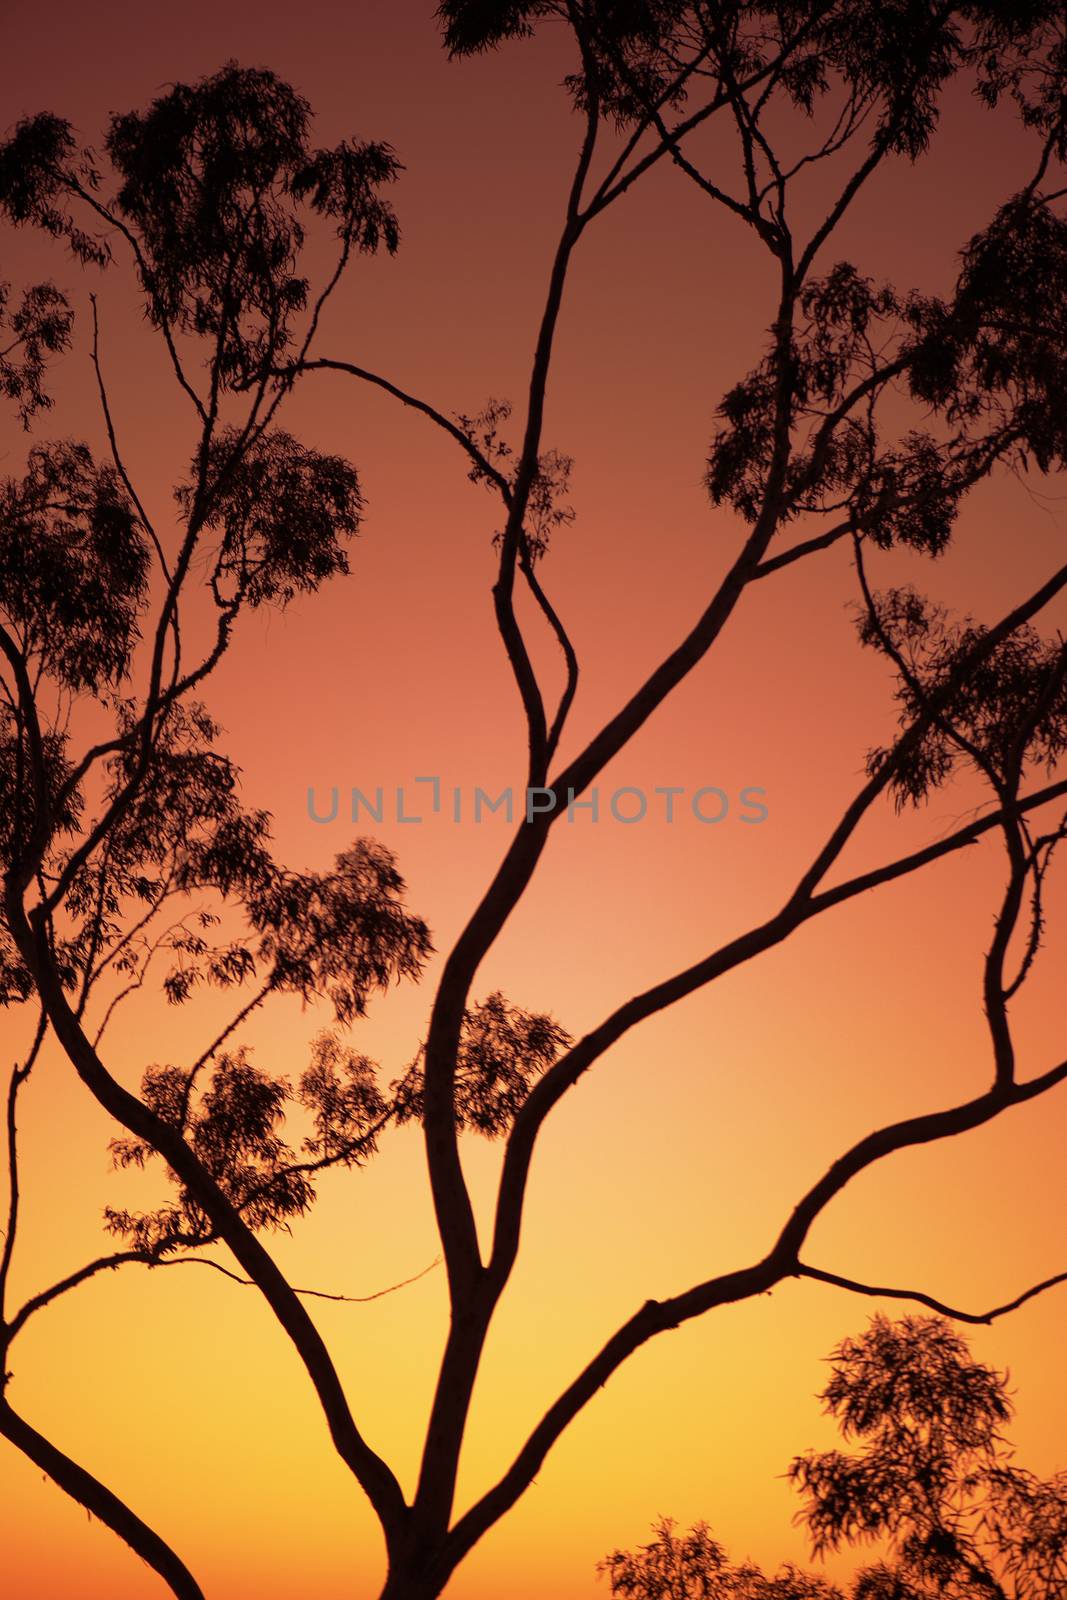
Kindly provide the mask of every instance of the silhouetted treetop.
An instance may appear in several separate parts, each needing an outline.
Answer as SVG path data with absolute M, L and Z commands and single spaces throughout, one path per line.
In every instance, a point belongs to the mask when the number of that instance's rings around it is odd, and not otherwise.
M 50 281 L 24 289 L 16 306 L 11 306 L 11 285 L 0 281 L 0 394 L 17 403 L 19 418 L 24 428 L 28 428 L 35 414 L 53 403 L 42 386 L 49 358 L 69 348 L 73 314 L 66 298 Z
M 1005 1391 L 1005 1376 L 973 1359 L 964 1337 L 943 1318 L 906 1317 L 895 1322 L 881 1315 L 874 1317 L 864 1335 L 842 1341 L 832 1354 L 833 1374 L 821 1394 L 826 1410 L 837 1422 L 845 1439 L 867 1440 L 873 1450 L 914 1449 L 918 1441 L 940 1461 L 964 1452 L 996 1444 L 1000 1425 L 1008 1421 L 1013 1411 Z
M 1053 471 L 1067 459 L 1067 425 L 1056 399 L 1067 385 L 1067 225 L 1053 207 L 1028 190 L 1017 195 L 963 251 L 955 294 L 947 301 L 876 284 L 847 261 L 805 283 L 798 297 L 804 320 L 794 330 L 789 349 L 788 417 L 797 440 L 783 485 L 784 521 L 804 515 L 843 516 L 881 548 L 902 544 L 934 556 L 946 549 L 964 496 L 998 458 Z M 713 504 L 727 503 L 753 523 L 765 501 L 781 426 L 783 353 L 774 339 L 762 364 L 726 395 L 718 411 L 723 423 L 712 442 L 706 481 Z M 883 404 L 904 385 L 923 412 L 921 428 L 883 421 Z
M 1046 1481 L 1014 1465 L 1000 1430 L 1013 1414 L 1004 1376 L 974 1360 L 964 1340 L 944 1318 L 905 1318 L 895 1323 L 876 1315 L 865 1334 L 842 1342 L 832 1356 L 834 1372 L 821 1397 L 846 1438 L 861 1446 L 854 1455 L 835 1450 L 795 1458 L 789 1475 L 807 1501 L 801 1515 L 817 1552 L 864 1540 L 887 1539 L 890 1555 L 857 1576 L 853 1600 L 1058 1600 L 1067 1582 L 1067 1473 Z
M 768 1575 L 752 1562 L 733 1563 L 706 1523 L 698 1520 L 686 1533 L 678 1533 L 673 1519 L 664 1517 L 653 1526 L 654 1540 L 632 1552 L 616 1550 L 597 1564 L 598 1574 L 608 1579 L 611 1594 L 631 1600 L 845 1600 L 842 1591 L 832 1583 L 787 1563 L 775 1575 Z
M 48 113 L 25 119 L 0 149 L 0 206 L 15 223 L 30 223 L 66 240 L 82 260 L 106 263 L 116 229 L 132 245 L 150 319 L 170 335 L 185 334 L 209 339 L 214 382 L 222 390 L 261 382 L 294 341 L 294 318 L 309 306 L 309 280 L 298 269 L 306 232 L 300 211 L 331 220 L 340 242 L 342 264 L 353 251 L 395 250 L 400 236 L 394 211 L 378 192 L 398 175 L 398 162 L 387 144 L 347 141 L 326 150 L 310 144 L 311 107 L 291 86 L 269 71 L 230 64 L 195 84 L 177 84 L 143 111 L 113 116 L 102 146 L 118 181 L 109 199 L 105 175 L 88 152 L 80 152 L 69 124 Z M 76 220 L 81 207 L 93 234 Z
M 834 1372 L 821 1397 L 845 1438 L 863 1447 L 853 1456 L 834 1450 L 795 1458 L 788 1474 L 807 1502 L 798 1518 L 811 1532 L 816 1555 L 878 1539 L 888 1544 L 887 1556 L 859 1570 L 847 1586 L 848 1600 L 1060 1600 L 1067 1580 L 1067 1473 L 1044 1481 L 1014 1465 L 999 1430 L 1013 1415 L 1004 1376 L 974 1360 L 964 1339 L 941 1317 L 908 1317 L 895 1322 L 877 1315 L 861 1337 L 842 1341 L 831 1357 Z M 749 1561 L 734 1565 L 703 1521 L 679 1534 L 671 1518 L 654 1524 L 655 1539 L 631 1552 L 616 1550 L 597 1566 L 615 1594 L 637 1600 L 844 1600 L 844 1589 L 789 1565 L 772 1578 Z
M 592 105 L 625 128 L 656 112 L 684 106 L 694 91 L 706 97 L 711 87 L 726 100 L 760 84 L 766 101 L 779 96 L 810 118 L 827 98 L 842 94 L 849 104 L 848 129 L 862 113 L 872 147 L 915 159 L 926 147 L 938 119 L 940 93 L 948 79 L 969 67 L 977 90 L 989 106 L 1010 95 L 1029 125 L 1042 131 L 1054 125 L 1062 109 L 1062 86 L 1053 69 L 1064 65 L 1058 6 L 1050 0 L 933 5 L 927 0 L 796 0 L 776 5 L 756 3 L 694 4 L 681 0 L 534 0 L 446 0 L 437 10 L 451 55 L 467 56 L 531 34 L 538 23 L 562 18 L 571 24 L 583 49 L 583 67 L 568 79 L 573 98 L 582 109 Z
M 86 444 L 64 441 L 32 447 L 23 478 L 0 481 L 0 607 L 21 640 L 26 658 L 65 690 L 98 692 L 116 685 L 127 672 L 138 636 L 137 623 L 147 595 L 149 548 L 133 506 L 115 468 L 97 464 Z

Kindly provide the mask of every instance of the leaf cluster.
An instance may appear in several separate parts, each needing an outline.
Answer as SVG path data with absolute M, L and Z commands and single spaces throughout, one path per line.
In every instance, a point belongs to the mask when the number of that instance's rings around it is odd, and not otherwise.
M 348 141 L 327 149 L 310 143 L 311 116 L 309 104 L 276 74 L 231 63 L 195 84 L 175 84 L 146 109 L 112 116 L 103 145 L 116 184 L 107 199 L 103 176 L 88 153 L 79 151 L 69 124 L 47 112 L 22 121 L 0 149 L 0 213 L 66 239 L 79 258 L 105 264 L 111 249 L 74 220 L 83 201 L 100 227 L 117 230 L 132 247 L 150 321 L 173 338 L 182 334 L 209 341 L 214 380 L 221 389 L 241 389 L 262 380 L 293 346 L 296 319 L 309 305 L 309 280 L 300 268 L 305 212 L 333 223 L 345 261 L 353 251 L 395 250 L 400 235 L 394 212 L 379 191 L 395 179 L 400 167 L 389 145 Z

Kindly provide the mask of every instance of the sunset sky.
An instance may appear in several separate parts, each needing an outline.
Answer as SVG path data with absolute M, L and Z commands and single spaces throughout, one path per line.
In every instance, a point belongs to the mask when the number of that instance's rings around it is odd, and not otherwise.
M 776 951 L 633 1032 L 569 1095 L 548 1124 L 534 1169 L 520 1261 L 489 1344 L 460 1476 L 464 1506 L 498 1477 L 545 1408 L 637 1306 L 762 1256 L 797 1198 L 839 1153 L 877 1124 L 965 1099 L 987 1086 L 992 1067 L 979 986 L 1004 864 L 994 841 L 820 918 Z M 387 139 L 405 167 L 391 197 L 403 228 L 398 256 L 357 262 L 326 319 L 318 353 L 359 362 L 448 412 L 475 413 L 492 397 L 520 403 L 581 127 L 559 82 L 573 66 L 562 29 L 465 62 L 448 62 L 428 3 L 141 5 L 13 2 L 0 59 L 2 122 L 52 109 L 98 148 L 107 117 L 234 60 L 275 69 L 312 102 L 318 140 Z M 345 794 L 404 786 L 414 811 L 419 774 L 469 794 L 523 785 L 524 727 L 491 610 L 496 505 L 433 426 L 347 376 L 309 374 L 284 417 L 298 437 L 356 463 L 369 505 L 349 575 L 288 609 L 248 618 L 204 695 L 244 773 L 244 799 L 272 811 L 279 858 L 321 870 L 362 830 L 396 850 L 412 908 L 429 922 L 437 951 L 423 979 L 376 1001 L 352 1041 L 396 1078 L 419 1049 L 440 964 L 507 846 L 501 817 L 401 824 L 390 800 L 381 825 L 346 821 Z M 474 986 L 552 1016 L 577 1037 L 637 990 L 697 959 L 778 907 L 861 783 L 865 757 L 896 725 L 885 666 L 855 641 L 856 576 L 843 546 L 754 586 L 715 651 L 600 779 L 602 817 L 558 824 L 538 876 Z M 776 286 L 754 239 L 664 164 L 589 230 L 573 265 L 548 400 L 546 443 L 573 456 L 574 525 L 556 534 L 544 578 L 576 641 L 583 677 L 563 756 L 576 752 L 691 626 L 736 550 L 741 523 L 709 504 L 702 477 L 719 399 L 760 357 Z M 178 1550 L 212 1600 L 374 1600 L 384 1571 L 380 1536 L 360 1489 L 336 1456 L 302 1367 L 257 1293 L 201 1268 L 100 1276 L 41 1314 L 14 1347 L 12 1401 L 26 1418 L 118 1492 Z M 784 1472 L 793 1454 L 836 1438 L 816 1399 L 834 1343 L 862 1329 L 877 1304 L 805 1281 L 666 1334 L 637 1354 L 566 1433 L 528 1494 L 452 1579 L 448 1600 L 593 1600 L 598 1557 L 642 1540 L 655 1516 L 705 1520 L 736 1559 L 809 1561 Z M 907 1284 L 978 1310 L 1067 1267 L 1063 1150 L 1067 1089 L 960 1140 L 895 1157 L 852 1185 L 818 1224 L 807 1253 L 817 1265 L 869 1281 Z M 904 288 L 949 289 L 959 248 L 1030 174 L 1033 153 L 1008 112 L 985 113 L 962 92 L 950 96 L 934 150 L 917 167 L 891 162 L 855 205 L 832 253 Z M 82 272 L 58 250 L 5 234 L 3 279 L 51 275 L 71 293 L 81 329 L 34 436 L 103 438 L 85 339 L 90 288 L 98 294 L 103 359 L 128 464 L 147 505 L 166 523 L 193 444 L 188 415 L 126 271 Z M 12 1283 L 14 1303 L 107 1249 L 100 1210 L 163 1197 L 161 1178 L 111 1171 L 113 1128 L 56 1050 L 35 1070 L 20 1107 L 24 1210 Z M 423 1271 L 438 1251 L 418 1129 L 393 1133 L 366 1171 L 328 1174 L 312 1215 L 267 1243 L 297 1285 L 362 1297 Z M 365 1306 L 308 1302 L 343 1376 L 359 1427 L 411 1489 L 448 1312 L 443 1269 Z M 876 582 L 913 581 L 961 610 L 996 618 L 1053 568 L 1067 528 L 1060 485 L 1002 474 L 969 498 L 948 556 L 884 558 Z M 17 1600 L 154 1600 L 164 1585 L 5 1442 L 0 1449 L 0 1565 Z M 1064 1467 L 1063 1287 L 970 1339 L 979 1357 L 1011 1370 L 1019 1461 L 1044 1475 Z M 235 1006 L 217 993 L 171 1009 L 150 987 L 126 1005 L 109 1036 L 108 1063 L 132 1087 L 148 1064 L 194 1060 Z M 1049 943 L 1014 1015 L 1022 1074 L 1033 1075 L 1062 1058 L 1063 876 L 1049 891 Z M 687 809 L 626 827 L 607 815 L 607 796 L 621 786 L 765 790 L 766 822 L 702 825 Z M 957 826 L 983 795 L 965 784 L 900 817 L 881 807 L 846 854 L 845 871 L 880 863 Z M 278 1074 L 296 1078 L 328 1017 L 280 998 L 239 1036 Z M 463 1154 L 482 1220 L 488 1219 L 500 1147 L 471 1138 Z M 26 1021 L 3 1016 L 4 1065 L 26 1049 Z M 339 820 L 316 824 L 306 803 L 339 786 Z M 1 470 L 18 472 L 27 442 L 9 420 Z

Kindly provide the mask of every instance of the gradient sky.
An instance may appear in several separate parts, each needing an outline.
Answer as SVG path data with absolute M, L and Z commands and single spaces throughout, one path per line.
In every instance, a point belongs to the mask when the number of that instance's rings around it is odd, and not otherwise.
M 979 975 L 1002 869 L 996 849 L 981 847 L 818 921 L 783 948 L 631 1034 L 572 1094 L 547 1129 L 532 1184 L 521 1261 L 489 1347 L 464 1460 L 460 1499 L 470 1501 L 505 1467 L 544 1407 L 636 1306 L 762 1254 L 793 1202 L 834 1156 L 877 1123 L 970 1096 L 990 1075 Z M 51 108 L 98 142 L 105 117 L 234 58 L 287 76 L 319 112 L 318 138 L 387 138 L 406 167 L 394 194 L 404 237 L 398 258 L 358 264 L 327 322 L 319 352 L 358 361 L 451 412 L 521 395 L 579 129 L 557 84 L 569 65 L 561 34 L 450 65 L 425 3 L 239 4 L 29 6 L 9 9 L 0 79 L 4 120 Z M 756 586 L 715 652 L 600 780 L 603 793 L 623 784 L 766 789 L 766 823 L 560 824 L 538 879 L 476 983 L 583 1031 L 636 989 L 690 962 L 775 908 L 858 785 L 866 749 L 888 737 L 893 715 L 883 668 L 853 640 L 854 577 L 843 549 Z M 308 820 L 306 789 L 394 787 L 426 773 L 469 789 L 520 783 L 523 731 L 489 603 L 495 506 L 430 426 L 344 377 L 311 376 L 291 406 L 288 427 L 357 463 L 370 504 L 349 577 L 288 611 L 247 621 L 207 698 L 244 770 L 246 800 L 272 811 L 281 858 L 322 869 L 354 830 Z M 666 168 L 608 213 L 580 247 L 562 320 L 545 440 L 574 456 L 575 525 L 559 535 L 545 572 L 584 664 L 566 751 L 577 749 L 689 626 L 737 545 L 736 520 L 709 507 L 700 481 L 718 399 L 756 360 L 772 309 L 770 272 L 747 235 Z M 14 1348 L 14 1402 L 28 1419 L 122 1494 L 173 1543 L 212 1598 L 370 1600 L 382 1576 L 381 1544 L 359 1489 L 335 1457 L 299 1362 L 255 1293 L 198 1268 L 152 1273 L 130 1268 L 84 1287 L 44 1313 Z M 806 1560 L 784 1471 L 792 1455 L 833 1437 L 815 1399 L 832 1345 L 863 1327 L 874 1304 L 805 1282 L 690 1324 L 641 1351 L 572 1427 L 523 1501 L 453 1579 L 449 1600 L 595 1596 L 594 1562 L 612 1546 L 638 1543 L 657 1514 L 707 1519 L 735 1558 Z M 817 1226 L 808 1255 L 821 1266 L 985 1306 L 1063 1268 L 1063 1092 L 950 1146 L 900 1155 L 854 1184 Z M 1028 152 L 1010 119 L 954 98 L 929 159 L 887 168 L 854 209 L 837 249 L 868 272 L 936 292 L 951 284 L 956 250 L 1028 173 Z M 100 1209 L 160 1194 L 152 1181 L 109 1171 L 107 1121 L 60 1058 L 46 1056 L 25 1093 L 21 1116 L 25 1202 L 14 1289 L 32 1292 L 101 1251 Z M 327 1176 L 314 1214 L 271 1247 L 297 1284 L 363 1296 L 427 1267 L 436 1249 L 418 1132 L 407 1129 L 365 1173 Z M 443 1273 L 365 1306 L 313 1304 L 365 1434 L 410 1487 L 445 1322 Z M 149 505 L 164 516 L 191 449 L 188 422 L 122 272 L 96 282 L 21 239 L 2 274 L 18 280 L 45 262 L 82 310 L 98 289 L 105 363 L 128 462 Z M 12 1450 L 0 1450 L 0 1521 L 10 1594 L 41 1600 L 151 1600 L 157 1579 Z M 997 614 L 1049 569 L 1066 527 L 1058 489 L 1001 477 L 969 500 L 953 551 L 937 566 L 895 558 L 876 571 L 879 584 L 906 576 L 977 614 Z M 1062 1289 L 971 1340 L 979 1356 L 1012 1369 L 1020 1461 L 1045 1474 L 1063 1466 Z M 400 825 L 389 815 L 375 833 L 398 852 L 411 900 L 446 951 L 505 848 L 504 823 Z M 112 1067 L 133 1084 L 148 1063 L 194 1059 L 227 1011 L 219 996 L 176 1011 L 149 994 L 130 1003 L 111 1036 Z M 1035 1072 L 1057 1060 L 1066 896 L 1053 885 L 1050 945 L 1016 1015 L 1022 1069 Z M 356 1033 L 391 1077 L 412 1058 L 425 1026 L 436 960 L 422 985 L 393 991 Z M 944 792 L 917 816 L 873 816 L 846 860 L 873 864 L 947 830 L 978 796 Z M 245 1032 L 263 1065 L 298 1076 L 321 1018 L 283 1000 Z M 100 438 L 84 341 L 77 344 L 40 433 Z M 472 1142 L 467 1167 L 484 1216 L 500 1151 Z M 4 1018 L 5 1059 L 24 1047 L 17 1023 Z M 7 471 L 25 446 L 13 429 L 3 443 Z

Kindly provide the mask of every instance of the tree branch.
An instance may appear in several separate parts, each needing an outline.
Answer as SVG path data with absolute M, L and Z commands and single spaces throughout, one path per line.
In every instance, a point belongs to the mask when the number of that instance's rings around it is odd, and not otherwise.
M 272 369 L 275 376 L 284 378 L 316 371 L 336 371 L 346 373 L 368 384 L 378 387 L 398 400 L 405 406 L 417 411 L 433 422 L 458 444 L 481 475 L 493 483 L 501 494 L 506 506 L 511 502 L 511 486 L 507 479 L 458 424 L 430 404 L 407 392 L 386 378 L 348 361 L 317 357 L 286 368 Z
M 0 1333 L 2 1333 L 5 1316 L 6 1290 L 17 1233 L 20 1198 L 17 1141 L 17 1098 L 22 1085 L 30 1075 L 41 1049 L 48 1026 L 47 1015 L 41 1007 L 30 1050 L 24 1062 L 13 1067 L 9 1081 L 6 1108 L 6 1127 L 9 1191 L 7 1225 L 0 1262 Z M 2 1391 L 2 1373 L 0 1373 L 0 1391 Z
M 974 820 L 940 840 L 812 896 L 791 895 L 776 915 L 731 941 L 701 961 L 630 999 L 564 1054 L 534 1086 L 516 1118 L 506 1148 L 498 1195 L 490 1275 L 502 1290 L 517 1254 L 526 1184 L 536 1141 L 545 1120 L 566 1093 L 612 1045 L 634 1026 L 783 942 L 807 921 L 866 892 L 910 874 L 971 844 L 1003 823 L 999 809 Z M 1033 793 L 1017 802 L 1020 815 L 1067 795 L 1067 778 Z
M 1007 1109 L 1019 1106 L 1045 1093 L 1067 1078 L 1067 1060 L 1053 1067 L 1033 1080 L 1010 1083 L 997 1082 L 986 1092 L 965 1103 L 941 1112 L 921 1114 L 883 1127 L 861 1139 L 832 1164 L 795 1207 L 772 1252 L 775 1257 L 795 1263 L 816 1218 L 853 1178 L 887 1155 L 968 1132 L 987 1123 Z
M 792 1276 L 810 1279 L 844 1289 L 850 1292 L 876 1298 L 898 1299 L 923 1304 L 936 1312 L 953 1320 L 975 1325 L 988 1325 L 997 1319 L 1018 1309 L 1028 1302 L 1052 1288 L 1067 1282 L 1067 1271 L 1057 1274 L 1029 1288 L 1010 1301 L 984 1312 L 976 1313 L 953 1307 L 923 1291 L 870 1285 L 800 1262 Z
M 337 1303 L 354 1304 L 366 1304 L 390 1295 L 421 1280 L 443 1263 L 439 1255 L 426 1267 L 414 1275 L 368 1295 L 352 1296 L 306 1288 L 294 1287 L 293 1293 L 303 1296 L 317 1298 Z M 250 1279 L 243 1278 L 223 1265 L 207 1257 L 186 1256 L 145 1263 L 150 1266 L 168 1267 L 193 1264 L 212 1268 L 240 1286 L 259 1287 Z
M 408 1515 L 401 1488 L 390 1468 L 370 1447 L 356 1426 L 338 1375 L 318 1330 L 275 1262 L 181 1135 L 112 1077 L 89 1042 L 69 1004 L 39 929 L 32 930 L 14 884 L 8 884 L 7 920 L 20 955 L 29 967 L 59 1042 L 80 1077 L 99 1104 L 129 1132 L 158 1151 L 209 1218 L 248 1276 L 256 1283 L 299 1354 L 319 1398 L 335 1447 L 367 1494 L 378 1515 L 391 1548 L 398 1538 Z
M 65 1294 L 104 1271 L 117 1269 L 126 1264 L 139 1264 L 151 1269 L 187 1265 L 199 1265 L 211 1268 L 240 1286 L 259 1287 L 252 1279 L 242 1277 L 224 1265 L 208 1257 L 192 1255 L 156 1258 L 141 1251 L 121 1251 L 97 1259 L 29 1299 L 8 1325 L 8 1343 L 12 1342 L 33 1315 Z M 363 1296 L 352 1296 L 294 1286 L 292 1292 L 297 1295 L 348 1304 L 361 1304 L 373 1302 L 421 1280 L 441 1264 L 439 1257 L 418 1273 L 388 1287 Z
M 170 574 L 162 546 L 126 468 L 120 452 L 108 395 L 103 376 L 99 355 L 99 327 L 97 298 L 95 294 L 90 294 L 93 332 L 91 358 L 113 461 L 120 478 L 136 509 L 142 525 L 153 543 L 165 581 L 170 581 Z
M 553 632 L 564 656 L 566 672 L 565 686 L 546 739 L 546 762 L 552 762 L 577 691 L 579 675 L 579 662 L 571 640 L 558 614 L 544 591 L 529 556 L 524 553 L 520 564 L 523 575 L 530 590 Z
M 997 1086 L 976 1099 L 943 1112 L 914 1117 L 882 1129 L 861 1140 L 840 1158 L 798 1204 L 771 1251 L 755 1265 L 716 1277 L 666 1301 L 648 1301 L 615 1334 L 545 1414 L 502 1479 L 458 1521 L 445 1547 L 449 1572 L 484 1534 L 514 1504 L 535 1477 L 553 1444 L 571 1422 L 630 1355 L 655 1336 L 722 1305 L 737 1303 L 769 1290 L 785 1278 L 800 1275 L 799 1251 L 815 1218 L 857 1173 L 892 1152 L 968 1132 L 1013 1107 L 1049 1091 L 1067 1078 L 1067 1060 L 1033 1080 L 1006 1088 Z M 1067 1273 L 1040 1287 L 1067 1280 Z
M 16 1413 L 4 1398 L 0 1398 L 0 1433 L 91 1514 L 113 1531 L 161 1577 L 178 1600 L 204 1600 L 203 1591 L 175 1552 L 117 1496 L 84 1468 L 67 1456 Z
M 484 1277 L 475 1218 L 459 1155 L 455 1105 L 456 1056 L 472 975 L 481 953 L 467 926 L 445 964 L 432 1009 L 424 1060 L 424 1141 L 434 1207 L 449 1279 L 452 1317 L 429 1420 L 413 1511 L 415 1525 L 442 1537 L 450 1522 L 464 1428 L 492 1307 L 482 1294 Z M 547 732 L 542 695 L 514 609 L 514 578 L 524 547 L 524 522 L 538 469 L 547 382 L 571 256 L 582 232 L 581 201 L 598 134 L 599 105 L 594 85 L 590 90 L 584 134 L 567 198 L 566 215 L 553 262 L 533 357 L 525 428 L 500 548 L 498 576 L 493 591 L 496 620 L 520 693 L 526 717 L 529 750 L 528 785 L 539 785 L 547 774 Z

